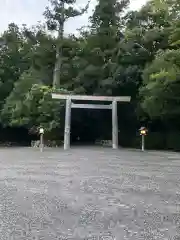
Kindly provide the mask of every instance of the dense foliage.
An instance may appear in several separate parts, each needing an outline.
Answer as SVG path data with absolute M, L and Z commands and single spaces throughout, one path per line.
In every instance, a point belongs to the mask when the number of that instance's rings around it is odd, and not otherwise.
M 89 20 L 89 28 L 81 29 L 78 36 L 64 36 L 64 26 L 66 20 L 86 13 L 88 6 L 78 11 L 73 5 L 76 0 L 51 0 L 49 6 L 45 9 L 44 15 L 47 21 L 43 24 L 29 30 L 26 26 L 20 27 L 12 23 L 1 36 L 0 41 L 0 90 L 1 126 L 13 128 L 19 127 L 32 132 L 40 126 L 43 126 L 53 139 L 62 138 L 64 121 L 64 102 L 55 101 L 51 100 L 51 92 L 55 90 L 64 93 L 72 93 L 94 95 L 113 95 L 119 96 L 128 95 L 132 97 L 132 104 L 120 104 L 118 111 L 119 115 L 120 145 L 132 147 L 139 145 L 138 128 L 142 125 L 146 125 L 150 130 L 148 141 L 148 146 L 152 148 L 159 148 L 180 149 L 179 139 L 180 135 L 180 127 L 179 123 L 180 109 L 180 5 L 178 0 L 151 0 L 138 11 L 128 11 L 129 0 L 99 0 L 92 15 Z M 72 136 L 73 140 L 79 136 L 82 141 L 111 138 L 111 112 L 99 111 L 73 110 L 72 123 Z

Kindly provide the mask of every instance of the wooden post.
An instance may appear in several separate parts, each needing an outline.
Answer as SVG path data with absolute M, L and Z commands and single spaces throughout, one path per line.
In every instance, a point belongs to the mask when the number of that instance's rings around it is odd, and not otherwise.
M 118 149 L 118 123 L 117 108 L 117 101 L 113 101 L 112 106 L 112 145 L 113 149 Z
M 68 150 L 70 147 L 70 136 L 71 120 L 71 98 L 68 98 L 66 101 L 65 120 L 65 124 L 64 139 L 64 150 Z
M 145 149 L 145 137 L 146 136 L 142 135 L 142 150 L 144 153 Z
M 40 135 L 40 152 L 43 152 L 44 147 L 43 134 L 42 132 Z

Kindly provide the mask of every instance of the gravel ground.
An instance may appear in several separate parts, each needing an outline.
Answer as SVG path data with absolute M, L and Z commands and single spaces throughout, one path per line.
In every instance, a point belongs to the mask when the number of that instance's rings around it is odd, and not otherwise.
M 42 153 L 37 150 L 26 148 L 14 148 L 10 149 L 0 149 L 0 240 L 63 240 L 67 239 L 74 240 L 120 240 L 129 239 L 133 240 L 170 239 L 176 240 L 180 239 L 180 155 L 171 153 L 153 152 L 144 153 L 136 151 L 115 150 L 99 148 L 74 148 L 67 152 L 60 149 L 49 149 Z

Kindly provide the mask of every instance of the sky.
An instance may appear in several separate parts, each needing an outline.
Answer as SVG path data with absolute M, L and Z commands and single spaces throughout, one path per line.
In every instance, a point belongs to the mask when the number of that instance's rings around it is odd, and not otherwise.
M 45 8 L 48 4 L 48 0 L 0 0 L 0 32 L 2 32 L 6 29 L 7 29 L 8 24 L 13 22 L 19 25 L 26 24 L 29 26 L 36 25 L 38 21 L 43 21 L 43 12 Z M 96 4 L 96 0 L 91 0 L 90 9 L 89 7 L 88 13 L 82 16 L 72 20 L 69 20 L 66 25 L 65 29 L 66 33 L 76 33 L 76 29 L 88 24 L 88 17 L 92 12 Z M 133 9 L 137 9 L 147 2 L 147 0 L 131 0 L 131 8 Z M 77 7 L 84 5 L 82 4 L 86 5 L 87 0 L 77 0 Z

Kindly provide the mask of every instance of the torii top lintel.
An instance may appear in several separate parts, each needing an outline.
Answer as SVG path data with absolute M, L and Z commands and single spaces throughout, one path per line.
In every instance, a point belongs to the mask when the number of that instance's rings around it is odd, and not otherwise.
M 114 102 L 112 101 L 121 102 L 129 102 L 131 101 L 131 97 L 129 96 L 117 96 L 113 97 L 109 96 L 96 96 L 80 95 L 69 95 L 54 93 L 52 93 L 52 97 L 53 99 L 66 100 L 66 99 L 88 101 L 86 100 L 93 101 L 107 101 Z

